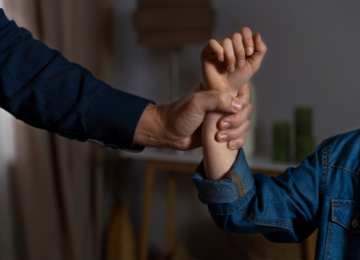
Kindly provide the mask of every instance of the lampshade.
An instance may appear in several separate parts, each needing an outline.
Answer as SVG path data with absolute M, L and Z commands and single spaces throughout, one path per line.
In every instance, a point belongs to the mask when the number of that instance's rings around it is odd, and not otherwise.
M 134 22 L 134 26 L 138 33 L 138 42 L 143 45 L 158 46 L 179 46 L 188 44 L 201 43 L 208 41 L 211 37 L 211 33 L 214 26 L 215 16 L 210 4 L 210 0 L 138 0 L 138 9 L 134 14 L 133 18 Z

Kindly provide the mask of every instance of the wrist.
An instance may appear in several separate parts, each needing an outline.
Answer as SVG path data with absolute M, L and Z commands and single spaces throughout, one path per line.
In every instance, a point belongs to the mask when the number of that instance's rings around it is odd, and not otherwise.
M 164 121 L 162 117 L 162 107 L 153 104 L 149 104 L 144 111 L 140 119 L 135 132 L 134 141 L 135 145 L 154 147 L 163 147 L 162 143 L 164 139 L 163 140 Z
M 213 91 L 227 92 L 229 93 L 234 97 L 236 97 L 238 93 L 238 90 L 225 85 L 223 86 L 219 86 L 213 87 L 215 86 L 210 87 L 211 84 L 208 84 L 204 81 L 200 83 L 198 88 L 200 89 L 198 90 Z

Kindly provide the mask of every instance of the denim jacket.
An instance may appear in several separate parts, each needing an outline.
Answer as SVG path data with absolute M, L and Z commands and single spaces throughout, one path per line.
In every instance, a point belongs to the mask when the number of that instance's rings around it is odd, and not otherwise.
M 252 174 L 247 164 L 243 151 L 239 150 L 238 158 L 225 178 L 216 182 L 205 180 L 203 164 L 199 165 L 192 179 L 195 183 L 199 192 L 199 197 L 202 202 L 208 204 L 209 211 L 216 224 L 224 230 L 241 233 L 262 233 L 269 240 L 275 242 L 301 242 L 318 229 L 316 259 L 360 259 L 360 129 L 352 132 L 329 138 L 316 148 L 314 154 L 305 159 L 298 168 L 289 168 L 282 174 L 277 177 L 270 178 L 263 174 Z

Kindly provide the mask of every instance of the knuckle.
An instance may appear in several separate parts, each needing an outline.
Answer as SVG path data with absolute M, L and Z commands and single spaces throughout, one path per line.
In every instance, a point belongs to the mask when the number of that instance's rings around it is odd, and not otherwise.
M 242 35 L 239 33 L 237 32 L 232 35 L 232 39 L 235 40 L 239 41 L 240 40 L 241 42 L 242 38 Z
M 234 64 L 236 60 L 235 56 L 234 55 L 230 55 L 232 56 L 227 57 L 227 59 L 230 64 Z
M 208 46 L 209 44 L 211 46 L 216 44 L 218 42 L 214 39 L 210 39 L 208 42 Z
M 217 96 L 218 98 L 218 105 L 222 107 L 226 105 L 227 100 L 228 96 L 227 93 L 223 92 L 219 92 Z
M 236 54 L 236 56 L 241 57 L 245 57 L 245 52 L 243 51 L 237 51 Z
M 248 34 L 252 32 L 250 28 L 248 27 L 243 27 L 241 30 L 242 33 L 247 33 Z
M 245 44 L 249 46 L 253 46 L 253 40 L 250 36 L 248 39 L 247 38 L 245 42 L 247 42 Z
M 243 147 L 245 143 L 245 138 L 240 138 L 237 142 L 239 146 L 239 147 Z
M 245 145 L 245 140 L 246 138 L 245 137 L 240 140 L 240 145 L 243 146 Z
M 240 113 L 236 113 L 234 116 L 234 119 L 238 122 L 240 122 L 242 118 L 242 114 L 239 112 Z
M 189 96 L 189 100 L 190 104 L 198 104 L 200 103 L 201 95 L 202 92 L 196 92 Z
M 249 113 L 251 114 L 253 111 L 253 106 L 250 102 L 248 105 Z
M 223 40 L 223 44 L 227 45 L 230 44 L 232 43 L 230 42 L 232 42 L 230 38 L 224 38 Z
M 204 91 L 209 94 L 208 95 L 206 98 L 208 103 L 212 104 L 213 107 L 219 107 L 219 98 L 217 94 L 216 95 L 215 91 Z
M 267 47 L 264 43 L 263 51 L 264 53 L 267 52 Z

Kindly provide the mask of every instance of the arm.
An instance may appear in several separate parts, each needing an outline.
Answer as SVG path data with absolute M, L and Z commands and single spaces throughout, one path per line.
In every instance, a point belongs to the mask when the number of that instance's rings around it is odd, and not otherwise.
M 206 89 L 212 91 L 226 91 L 235 96 L 239 90 L 259 68 L 262 60 L 266 52 L 266 47 L 258 33 L 253 36 L 250 28 L 243 28 L 240 33 L 236 33 L 231 36 L 220 41 L 220 43 L 214 40 L 210 40 L 208 44 L 204 49 L 201 56 L 202 62 L 203 73 Z M 219 130 L 216 122 L 224 115 L 216 112 L 209 112 L 205 118 L 202 128 L 203 135 L 204 161 L 204 166 L 207 178 L 213 181 L 217 181 L 224 177 L 234 162 L 238 152 L 233 150 L 228 150 L 226 144 L 216 142 L 213 137 L 215 133 Z M 247 119 L 251 112 L 246 114 L 252 109 L 251 105 L 243 107 L 246 111 L 244 114 L 248 115 L 244 119 L 242 127 L 238 129 L 243 134 L 242 144 L 244 143 L 245 133 L 250 128 L 250 123 Z M 250 92 L 244 93 L 244 97 L 250 98 Z M 248 56 L 245 56 L 245 51 Z
M 226 143 L 219 143 L 214 140 L 214 137 L 217 131 L 218 131 L 216 122 L 221 118 L 224 114 L 220 112 L 208 112 L 203 123 L 202 128 L 203 149 L 204 163 L 204 168 L 207 180 L 216 181 L 222 179 L 225 175 L 229 171 L 237 156 L 238 152 L 237 150 L 232 150 L 228 149 Z
M 2 9 L 0 9 L 0 106 L 19 119 L 32 126 L 50 131 L 71 139 L 82 141 L 90 140 L 102 144 L 125 149 L 140 150 L 133 142 L 135 129 L 144 110 L 151 101 L 128 94 L 112 88 L 103 82 L 94 78 L 89 71 L 76 64 L 69 62 L 58 52 L 49 48 L 41 42 L 33 39 L 29 31 L 18 27 L 14 22 L 7 19 Z
M 319 209 L 319 198 L 321 182 L 321 166 L 324 147 L 320 145 L 312 156 L 308 156 L 298 168 L 288 168 L 285 173 L 275 178 L 260 174 L 252 174 L 247 164 L 243 151 L 239 149 L 239 154 L 227 177 L 217 182 L 206 180 L 203 163 L 199 166 L 192 178 L 199 192 L 199 197 L 202 202 L 208 204 L 210 214 L 218 226 L 225 230 L 240 233 L 263 233 L 265 237 L 274 242 L 300 242 L 309 236 L 318 226 L 317 213 Z
M 208 113 L 204 121 L 203 130 L 204 160 L 195 173 L 193 179 L 199 191 L 199 197 L 204 203 L 209 204 L 209 210 L 213 218 L 219 227 L 226 230 L 241 233 L 263 233 L 269 239 L 275 242 L 297 242 L 301 241 L 311 234 L 317 225 L 316 217 L 319 203 L 320 170 L 322 150 L 319 146 L 314 155 L 306 159 L 301 166 L 295 169 L 290 168 L 282 175 L 277 178 L 269 178 L 263 174 L 252 175 L 245 159 L 244 153 L 241 149 L 238 154 L 228 150 L 226 146 L 216 143 L 213 138 L 213 133 L 217 130 L 215 126 L 219 115 L 215 113 Z M 236 70 L 230 64 L 234 63 L 234 54 L 237 46 L 234 39 L 229 49 L 229 44 L 218 44 L 212 40 L 204 51 L 206 55 L 210 53 L 209 58 L 203 56 L 203 66 L 204 78 L 209 88 L 232 90 L 231 77 L 239 79 L 235 83 L 252 74 L 244 73 L 244 67 L 239 66 Z M 259 67 L 262 57 L 260 53 L 264 54 L 266 50 L 259 37 L 254 37 L 255 49 L 254 57 L 250 56 L 249 64 L 255 61 L 255 68 Z M 222 64 L 222 51 L 228 54 L 227 65 Z
M 208 112 L 203 123 L 202 128 L 203 149 L 204 157 L 204 166 L 207 179 L 213 181 L 217 181 L 223 178 L 228 173 L 236 158 L 238 153 L 237 150 L 228 149 L 226 142 L 220 143 L 215 141 L 214 135 L 218 130 L 218 119 L 224 115 L 222 112 Z M 235 130 L 241 138 L 238 141 L 241 148 L 244 144 L 246 131 L 250 128 L 250 122 L 248 119 L 252 112 L 252 106 L 249 102 L 250 90 L 250 85 L 246 84 L 241 91 L 244 95 L 242 98 L 245 106 L 238 114 L 238 118 L 241 122 L 241 126 Z M 234 135 L 234 131 L 228 133 Z M 224 135 L 228 138 L 227 134 Z
M 94 78 L 89 71 L 76 64 L 67 61 L 60 53 L 33 39 L 29 31 L 18 27 L 14 22 L 7 19 L 2 9 L 0 10 L 0 106 L 19 119 L 32 126 L 50 131 L 71 139 L 82 141 L 88 140 L 107 146 L 134 151 L 140 151 L 146 146 L 167 147 L 176 149 L 185 150 L 201 146 L 201 137 L 200 132 L 195 130 L 201 125 L 207 110 L 221 110 L 227 113 L 237 113 L 239 106 L 239 100 L 217 93 L 208 93 L 198 90 L 191 93 L 177 102 L 164 107 L 154 105 L 149 100 L 126 93 L 112 88 L 103 82 Z M 240 124 L 235 116 L 228 116 L 220 120 L 227 120 L 230 124 L 230 128 L 237 128 Z M 234 136 L 233 140 L 237 140 L 240 136 Z M 240 146 L 234 145 L 235 150 Z

